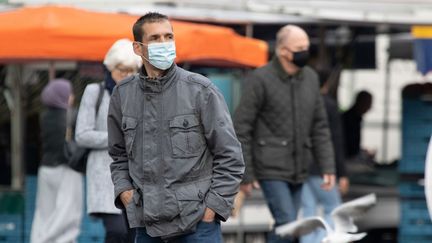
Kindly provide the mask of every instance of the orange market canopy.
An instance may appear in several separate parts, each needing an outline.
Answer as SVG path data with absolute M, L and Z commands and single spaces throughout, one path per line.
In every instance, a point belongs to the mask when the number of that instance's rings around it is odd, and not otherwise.
M 117 39 L 124 38 L 132 39 L 131 27 L 138 17 L 122 14 L 95 12 L 70 7 L 56 6 L 44 6 L 42 7 L 25 7 L 12 11 L 0 13 L 0 62 L 17 62 L 36 60 L 69 60 L 102 61 L 107 50 Z M 255 67 L 265 64 L 267 60 L 267 44 L 262 41 L 238 35 L 230 28 L 201 24 L 197 24 L 171 20 L 175 34 L 177 50 L 177 62 L 190 62 L 208 64 L 222 64 Z

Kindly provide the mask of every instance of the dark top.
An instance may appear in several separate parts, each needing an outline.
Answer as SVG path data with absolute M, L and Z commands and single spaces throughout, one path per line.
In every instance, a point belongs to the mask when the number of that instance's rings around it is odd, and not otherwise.
M 293 183 L 300 183 L 307 179 L 311 164 L 317 162 L 321 167 L 323 173 L 332 174 L 336 171 L 326 112 L 324 107 L 324 103 L 320 94 L 317 74 L 310 67 L 304 67 L 296 75 L 289 75 L 285 72 L 278 59 L 274 58 L 269 64 L 255 70 L 245 78 L 242 97 L 234 116 L 234 123 L 237 135 L 242 144 L 243 153 L 246 164 L 246 171 L 243 183 L 251 182 L 255 179 L 261 180 L 266 179 L 287 181 Z
M 63 150 L 65 138 L 66 128 L 66 110 L 57 108 L 50 107 L 46 107 L 42 113 L 40 117 L 41 136 L 42 146 L 42 156 L 41 165 L 50 166 L 55 166 L 66 163 L 66 159 Z
M 352 107 L 351 109 L 347 111 L 343 114 L 343 118 L 345 149 L 345 154 L 348 158 L 356 155 L 360 152 L 361 130 L 362 120 L 362 116 L 358 114 L 357 113 Z
M 331 97 L 327 95 L 324 95 L 323 98 L 325 106 L 327 112 L 327 116 L 328 120 L 335 157 L 336 167 L 336 174 L 338 178 L 346 176 L 346 170 L 344 162 L 345 158 L 343 131 L 342 120 L 341 114 L 339 112 L 338 106 L 336 101 Z M 315 165 L 311 167 L 311 174 L 316 175 L 320 175 L 322 174 L 319 168 Z

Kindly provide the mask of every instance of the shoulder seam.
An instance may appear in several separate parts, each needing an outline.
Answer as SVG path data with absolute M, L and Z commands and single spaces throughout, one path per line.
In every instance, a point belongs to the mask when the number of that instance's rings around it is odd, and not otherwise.
M 182 80 L 189 83 L 191 83 L 203 86 L 203 87 L 207 88 L 212 85 L 212 82 L 207 78 L 206 77 L 196 73 L 188 72 L 186 78 Z M 193 77 L 201 77 L 204 79 L 202 80 L 198 80 L 198 81 Z
M 134 76 L 131 76 L 127 78 L 120 82 L 120 84 L 116 85 L 119 87 L 125 85 L 129 83 L 135 79 L 136 75 L 132 75 Z

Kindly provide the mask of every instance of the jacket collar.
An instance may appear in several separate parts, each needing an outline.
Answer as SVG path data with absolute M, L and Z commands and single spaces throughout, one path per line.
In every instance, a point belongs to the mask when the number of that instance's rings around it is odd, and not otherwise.
M 150 77 L 148 76 L 144 67 L 143 65 L 141 69 L 139 75 L 140 80 L 139 84 L 142 89 L 147 92 L 159 93 L 166 89 L 172 82 L 173 84 L 174 75 L 175 77 L 177 67 L 175 63 L 166 71 L 166 72 L 164 76 L 156 78 Z
M 303 68 L 300 69 L 296 74 L 292 75 L 288 74 L 283 68 L 281 63 L 280 63 L 279 59 L 276 55 L 272 58 L 271 63 L 271 64 L 276 71 L 277 74 L 281 80 L 285 81 L 290 80 L 294 78 L 300 80 L 303 78 Z

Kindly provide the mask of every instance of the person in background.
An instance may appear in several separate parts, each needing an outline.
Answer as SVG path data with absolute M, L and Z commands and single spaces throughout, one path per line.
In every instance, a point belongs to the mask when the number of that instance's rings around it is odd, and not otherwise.
M 41 99 L 43 108 L 40 118 L 42 149 L 42 157 L 41 164 L 38 171 L 38 180 L 36 200 L 36 206 L 33 220 L 31 234 L 31 243 L 64 242 L 75 242 L 79 234 L 83 208 L 83 179 L 81 174 L 75 171 L 68 166 L 63 147 L 65 142 L 67 123 L 67 111 L 70 107 L 73 99 L 71 83 L 67 80 L 63 79 L 56 79 L 49 82 L 44 88 L 41 95 Z
M 11 149 L 10 148 L 10 126 L 8 122 L 4 122 L 6 123 L 0 124 L 0 185 L 3 186 L 10 186 L 11 184 L 11 158 L 10 153 Z M 28 174 L 28 169 L 27 172 Z
M 321 167 L 323 178 L 323 189 L 328 190 L 332 188 L 335 182 L 335 170 L 333 150 L 328 126 L 327 117 L 322 98 L 320 94 L 318 76 L 310 67 L 306 66 L 309 55 L 309 38 L 305 31 L 298 26 L 288 25 L 280 29 L 276 37 L 276 56 L 265 66 L 255 70 L 245 78 L 244 88 L 240 103 L 235 113 L 234 122 L 237 135 L 242 145 L 244 158 L 246 163 L 246 172 L 240 189 L 247 194 L 251 192 L 255 180 L 259 181 L 268 205 L 277 226 L 293 221 L 297 218 L 297 212 L 300 205 L 302 184 L 307 179 L 311 164 L 317 162 Z M 268 242 L 291 242 L 290 239 L 282 239 L 273 233 L 268 235 Z
M 360 172 L 364 172 L 372 170 L 375 162 L 374 159 L 376 151 L 368 150 L 361 147 L 361 132 L 364 114 L 370 110 L 372 106 L 373 98 L 371 94 L 367 91 L 363 90 L 358 93 L 355 100 L 353 106 L 342 115 L 343 121 L 345 149 L 345 153 L 347 161 L 347 169 L 349 174 Z
M 317 209 L 320 204 L 323 208 L 324 218 L 329 225 L 334 225 L 331 216 L 332 210 L 342 203 L 341 194 L 347 193 L 349 186 L 349 180 L 346 174 L 345 163 L 342 121 L 341 118 L 336 100 L 329 95 L 328 96 L 329 75 L 323 71 L 320 74 L 321 92 L 324 102 L 327 114 L 333 148 L 335 154 L 336 170 L 336 174 L 339 187 L 335 187 L 328 191 L 322 190 L 321 185 L 323 181 L 321 174 L 320 168 L 314 165 L 310 169 L 310 176 L 303 185 L 302 194 L 302 201 L 301 205 L 304 218 L 318 215 Z M 301 237 L 300 243 L 314 243 L 321 242 L 325 235 L 325 230 L 320 228 L 320 229 Z
M 84 147 L 91 148 L 87 162 L 86 176 L 87 194 L 87 213 L 91 215 L 102 219 L 106 231 L 105 240 L 106 243 L 119 243 L 128 242 L 132 236 L 128 236 L 128 227 L 121 210 L 117 209 L 114 204 L 114 191 L 113 184 L 111 180 L 110 167 L 111 160 L 108 154 L 108 142 L 107 119 L 110 96 L 116 84 L 131 75 L 135 74 L 141 65 L 141 59 L 134 54 L 131 41 L 126 39 L 122 39 L 115 42 L 108 51 L 103 62 L 105 73 L 105 77 L 103 83 L 103 89 L 100 88 L 101 83 L 95 83 L 87 85 L 80 103 L 75 130 L 75 139 L 78 145 Z M 104 92 L 102 98 L 98 110 L 96 106 L 100 92 Z

